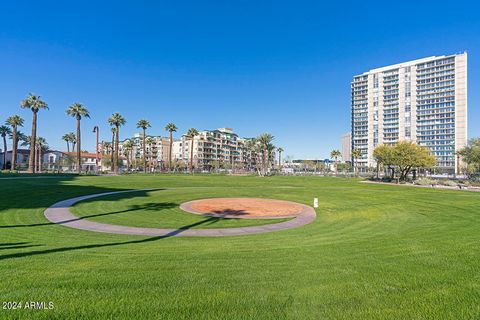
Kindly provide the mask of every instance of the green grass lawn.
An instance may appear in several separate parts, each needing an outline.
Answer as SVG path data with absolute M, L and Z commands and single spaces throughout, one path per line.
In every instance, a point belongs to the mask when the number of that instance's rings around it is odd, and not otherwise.
M 159 176 L 133 175 L 116 177 L 84 177 L 66 176 L 25 179 L 0 179 L 0 301 L 30 301 L 53 301 L 55 309 L 51 310 L 0 310 L 1 319 L 259 319 L 480 319 L 480 193 L 368 184 L 340 178 L 295 177 Z M 60 200 L 86 194 L 137 188 L 161 188 L 161 191 L 132 193 L 102 198 L 77 204 L 73 211 L 80 216 L 101 215 L 87 218 L 97 221 L 139 226 L 179 227 L 204 218 L 180 211 L 176 206 L 183 201 L 216 196 L 275 198 L 311 204 L 314 197 L 320 197 L 317 219 L 311 224 L 298 228 L 256 235 L 214 238 L 167 237 L 162 238 L 106 234 L 73 229 L 49 223 L 42 215 L 45 208 Z M 247 223 L 221 220 L 205 227 L 227 227 Z

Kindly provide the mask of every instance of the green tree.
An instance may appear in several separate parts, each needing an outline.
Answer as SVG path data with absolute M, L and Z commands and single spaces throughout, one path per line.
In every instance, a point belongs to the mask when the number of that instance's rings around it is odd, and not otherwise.
M 470 139 L 467 146 L 457 152 L 458 155 L 461 156 L 463 161 L 468 165 L 467 170 L 467 174 L 476 173 L 480 171 L 480 138 L 474 138 Z
M 108 120 L 108 122 L 111 126 L 115 127 L 115 152 L 113 164 L 115 173 L 118 173 L 119 147 L 118 145 L 119 143 L 119 128 L 124 125 L 125 125 L 126 121 L 124 117 L 119 113 L 114 113 Z
M 431 154 L 429 149 L 425 147 L 419 146 L 414 143 L 410 141 L 399 141 L 393 148 L 393 162 L 398 168 L 400 174 L 399 179 L 402 181 L 406 179 L 408 175 L 412 168 L 430 168 L 436 165 L 436 161 L 435 157 Z
M 338 172 L 339 171 L 347 172 L 351 170 L 351 164 L 349 163 L 338 163 L 337 168 Z
M 430 168 L 436 165 L 436 160 L 428 148 L 418 145 L 410 141 L 399 141 L 398 143 L 392 146 L 384 145 L 377 146 L 373 154 L 378 163 L 391 167 L 392 171 L 392 178 L 395 178 L 395 167 L 399 173 L 398 178 L 401 181 L 406 180 L 411 170 L 415 168 Z
M 386 166 L 390 168 L 393 164 L 393 147 L 389 145 L 380 145 L 375 148 L 373 153 L 373 157 L 374 157 L 377 163 L 376 170 L 376 174 L 378 180 L 379 176 L 380 165 Z M 394 168 L 391 168 L 392 172 L 392 180 L 393 178 L 394 172 Z
M 6 120 L 6 124 L 11 126 L 12 130 L 12 155 L 11 166 L 11 170 L 15 170 L 16 169 L 16 165 L 18 145 L 18 134 L 17 134 L 19 125 L 21 127 L 22 127 L 24 123 L 24 119 L 17 115 L 13 115 Z
M 37 96 L 31 93 L 27 97 L 27 98 L 21 101 L 21 108 L 28 109 L 32 110 L 32 127 L 30 143 L 30 151 L 28 171 L 30 173 L 35 173 L 36 145 L 37 123 L 37 115 L 39 111 L 43 109 L 48 111 L 48 107 L 47 103 L 42 100 L 40 96 Z
M 143 131 L 142 145 L 142 149 L 144 156 L 144 161 L 147 161 L 146 160 L 146 155 L 145 157 L 146 151 L 146 132 L 147 128 L 151 127 L 150 122 L 144 119 L 142 119 L 137 122 L 137 128 L 141 128 Z M 144 165 L 144 173 L 147 173 L 146 162 L 144 162 L 143 167 Z
M 77 154 L 76 152 L 77 160 L 77 173 L 80 174 L 81 172 L 81 130 L 80 125 L 82 117 L 85 118 L 90 118 L 89 110 L 85 108 L 85 106 L 80 103 L 74 103 L 66 110 L 66 114 L 75 118 L 76 120 L 76 134 Z
M 172 166 L 172 157 L 173 139 L 173 132 L 176 132 L 178 128 L 176 126 L 174 123 L 169 123 L 165 126 L 165 130 L 169 132 L 170 137 L 169 142 L 169 161 L 168 168 L 169 172 L 171 172 Z
M 0 135 L 3 139 L 4 148 L 3 157 L 3 169 L 6 170 L 7 168 L 7 143 L 6 136 L 12 133 L 10 127 L 3 125 L 1 126 L 0 127 Z
M 190 173 L 194 174 L 193 173 L 193 151 L 194 141 L 194 137 L 198 135 L 200 133 L 194 128 L 190 128 L 187 133 L 187 138 L 188 136 L 191 141 L 190 152 L 190 157 L 189 161 L 190 165 Z

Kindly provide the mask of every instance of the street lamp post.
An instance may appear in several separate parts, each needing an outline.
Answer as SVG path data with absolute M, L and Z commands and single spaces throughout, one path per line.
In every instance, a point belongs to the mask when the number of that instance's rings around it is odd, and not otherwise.
M 98 174 L 99 158 L 99 152 L 98 148 L 99 142 L 99 127 L 94 125 L 93 132 L 96 133 L 96 174 Z

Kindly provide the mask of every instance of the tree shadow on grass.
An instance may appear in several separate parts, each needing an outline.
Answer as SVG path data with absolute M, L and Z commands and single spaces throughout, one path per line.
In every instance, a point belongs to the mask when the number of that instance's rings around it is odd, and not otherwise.
M 1 246 L 0 247 L 0 251 L 5 250 L 20 249 L 34 247 L 43 246 L 41 245 L 36 245 L 32 244 L 30 245 L 27 243 L 20 245 Z
M 5 179 L 0 179 L 0 215 L 13 209 L 33 209 L 46 208 L 59 201 L 72 198 L 86 195 L 118 191 L 123 191 L 132 190 L 132 188 L 116 187 L 106 187 L 76 184 L 74 183 L 79 177 L 75 175 L 61 175 L 57 176 L 53 175 L 41 179 L 23 175 L 19 178 Z M 160 188 L 153 188 L 150 190 L 139 190 L 135 192 L 122 194 L 121 199 L 144 197 L 151 191 L 163 190 Z M 115 201 L 119 198 L 107 196 L 102 201 Z M 95 179 L 101 177 L 89 177 Z
M 27 252 L 22 252 L 10 254 L 2 255 L 0 257 L 0 261 L 3 260 L 33 256 L 41 255 L 60 252 L 66 252 L 87 249 L 110 247 L 133 244 L 138 244 L 152 242 L 164 239 L 178 235 L 187 230 L 200 225 L 207 225 L 212 224 L 218 222 L 221 218 L 210 217 L 204 220 L 184 226 L 183 226 L 164 235 L 160 236 L 152 237 L 145 239 L 111 243 L 101 244 L 95 244 L 79 246 L 57 248 L 44 250 L 40 250 Z
M 0 243 L 0 247 L 9 246 L 20 245 L 24 245 L 30 243 L 28 242 L 12 242 L 8 243 Z
M 75 221 L 96 217 L 117 214 L 125 213 L 134 211 L 145 210 L 149 210 L 153 211 L 172 208 L 179 206 L 175 203 L 169 202 L 151 203 L 153 202 L 142 205 L 130 205 L 127 209 L 118 211 L 96 214 L 88 215 L 60 222 L 57 224 L 62 224 Z M 44 223 L 27 224 L 13 225 L 0 225 L 0 229 L 9 228 L 36 227 L 41 226 L 53 225 L 57 223 L 46 222 Z M 121 199 L 137 197 L 142 197 L 147 196 L 148 191 L 137 191 L 130 193 L 121 193 L 120 195 Z M 117 201 L 117 197 L 113 197 L 116 199 L 109 199 L 106 195 L 107 200 L 102 197 L 100 198 L 94 198 L 91 200 L 86 200 L 81 202 L 105 201 Z M 165 189 L 156 189 L 150 191 L 159 191 Z

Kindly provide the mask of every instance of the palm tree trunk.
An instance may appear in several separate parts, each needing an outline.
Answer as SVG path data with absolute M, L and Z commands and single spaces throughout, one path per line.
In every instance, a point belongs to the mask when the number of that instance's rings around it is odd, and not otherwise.
M 170 141 L 169 146 L 170 144 L 169 149 L 169 163 L 168 167 L 169 173 L 171 173 L 172 161 L 172 153 L 173 139 L 173 135 L 171 130 L 170 132 Z
M 38 163 L 37 172 L 41 173 L 41 160 L 42 148 L 43 147 L 39 146 L 37 148 L 38 156 L 37 154 L 38 161 L 37 161 Z
M 69 153 L 70 152 L 70 148 L 69 141 L 66 141 L 67 147 L 67 152 Z
M 147 130 L 143 129 L 143 152 L 144 160 L 143 158 L 144 162 L 143 160 L 144 173 L 147 173 L 146 160 L 146 144 L 145 146 L 146 138 L 146 131 Z
M 115 143 L 115 133 L 112 133 L 111 151 L 111 171 L 114 172 L 115 170 L 114 158 L 114 154 L 115 150 L 114 151 Z
M 193 148 L 194 140 L 193 136 L 191 142 L 190 159 L 190 173 L 194 174 L 193 173 Z
M 262 175 L 265 176 L 266 174 L 266 162 L 267 152 L 266 147 L 265 145 L 263 149 L 262 162 L 262 172 L 263 170 Z
M 17 148 L 18 144 L 17 137 L 17 127 L 15 124 L 13 127 L 13 134 L 12 139 L 13 137 L 12 146 L 12 155 L 11 166 L 11 170 L 15 170 L 16 164 Z
M 119 165 L 118 166 L 119 156 L 119 126 L 116 127 L 115 136 L 115 173 L 119 174 L 118 173 L 118 169 Z
M 76 139 L 77 143 L 77 173 L 80 174 L 81 172 L 81 138 L 80 121 L 80 117 L 77 117 L 77 135 Z
M 32 127 L 30 143 L 30 148 L 29 163 L 28 172 L 31 173 L 35 173 L 35 163 L 36 151 L 35 153 L 36 147 L 36 131 L 37 117 L 37 113 L 36 111 L 32 111 Z
M 3 169 L 6 170 L 7 166 L 7 146 L 6 135 L 3 135 L 4 150 L 3 163 Z

